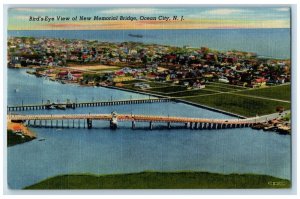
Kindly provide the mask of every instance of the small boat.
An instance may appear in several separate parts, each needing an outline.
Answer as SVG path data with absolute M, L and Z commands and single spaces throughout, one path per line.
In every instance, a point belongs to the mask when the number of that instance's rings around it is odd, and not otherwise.
M 66 105 L 58 105 L 57 104 L 56 109 L 62 110 L 65 110 L 66 109 Z
M 128 34 L 128 36 L 132 37 L 143 38 L 143 35 L 137 34 Z
M 42 138 L 37 141 L 45 141 L 47 139 L 44 138 Z
M 19 89 L 17 88 L 16 87 L 15 92 L 19 92 Z

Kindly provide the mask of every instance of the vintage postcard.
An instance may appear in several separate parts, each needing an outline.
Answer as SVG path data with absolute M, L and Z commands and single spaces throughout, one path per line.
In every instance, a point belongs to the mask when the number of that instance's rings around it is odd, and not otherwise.
M 148 6 L 61 6 L 20 7 L 16 5 L 8 8 L 7 15 L 7 125 L 7 182 L 9 189 L 184 189 L 290 189 L 292 185 L 291 124 L 291 8 L 287 6 L 236 6 Z

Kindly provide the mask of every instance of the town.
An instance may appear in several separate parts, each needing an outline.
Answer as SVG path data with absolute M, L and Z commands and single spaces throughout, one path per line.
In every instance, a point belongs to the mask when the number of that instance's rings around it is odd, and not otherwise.
M 179 47 L 154 44 L 147 44 L 135 42 L 127 42 L 115 43 L 92 40 L 38 38 L 28 37 L 9 37 L 8 42 L 8 67 L 15 68 L 33 68 L 26 71 L 37 76 L 48 78 L 52 81 L 77 84 L 84 86 L 101 86 L 115 88 L 157 96 L 176 98 L 188 103 L 199 104 L 248 117 L 273 113 L 279 110 L 289 110 L 291 94 L 290 90 L 291 72 L 289 59 L 280 59 L 260 57 L 253 52 L 245 52 L 233 50 L 223 52 L 205 47 L 194 48 L 187 46 Z

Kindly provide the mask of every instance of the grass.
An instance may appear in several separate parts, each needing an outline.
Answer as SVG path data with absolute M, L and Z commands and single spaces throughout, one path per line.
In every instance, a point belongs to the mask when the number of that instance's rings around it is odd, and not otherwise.
M 224 87 L 220 87 L 215 85 L 207 85 L 206 84 L 205 89 L 213 90 L 217 91 L 224 92 L 236 91 L 236 89 Z
M 209 85 L 213 85 L 223 87 L 237 89 L 241 90 L 245 89 L 249 89 L 250 88 L 235 85 L 229 84 L 218 82 L 210 82 Z
M 225 94 L 222 94 L 207 96 L 192 97 L 184 98 L 185 100 L 190 101 L 196 103 L 202 104 L 215 108 L 242 115 L 248 117 L 256 116 L 256 114 L 261 115 L 270 114 L 276 112 L 276 107 L 279 106 L 283 106 L 286 110 L 291 108 L 290 107 L 290 103 L 280 102 L 263 99 L 254 98 L 250 98 L 246 96 L 239 96 L 231 94 L 223 93 Z
M 249 95 L 259 96 L 264 97 L 276 99 L 287 100 L 291 100 L 291 86 L 290 84 L 288 85 L 277 86 L 264 88 L 261 89 L 249 90 L 238 92 L 239 93 Z
M 215 92 L 203 89 L 199 90 L 190 90 L 176 93 L 170 94 L 168 94 L 168 96 L 175 97 L 180 97 L 191 96 L 200 95 L 211 94 L 215 93 Z
M 38 183 L 25 188 L 26 189 L 189 189 L 206 188 L 210 189 L 217 188 L 231 189 L 254 188 L 290 188 L 291 185 L 289 180 L 281 179 L 265 175 L 243 174 L 231 174 L 227 175 L 204 172 L 142 172 L 140 173 L 105 175 L 98 176 L 89 174 L 67 175 L 63 175 L 50 178 Z
M 166 93 L 181 91 L 187 90 L 187 88 L 186 87 L 178 86 L 169 86 L 165 87 L 162 87 L 152 88 L 148 90 L 159 92 Z

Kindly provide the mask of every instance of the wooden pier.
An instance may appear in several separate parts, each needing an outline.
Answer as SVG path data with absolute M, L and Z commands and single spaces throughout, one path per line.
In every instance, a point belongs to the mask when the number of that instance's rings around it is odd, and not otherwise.
M 7 109 L 8 112 L 15 111 L 37 110 L 52 109 L 56 108 L 57 109 L 64 109 L 69 108 L 74 109 L 80 107 L 89 107 L 108 106 L 123 105 L 134 104 L 155 103 L 169 102 L 173 100 L 172 98 L 152 98 L 150 99 L 135 99 L 125 100 L 109 101 L 105 101 L 85 102 L 81 102 L 77 103 L 68 101 L 65 103 L 52 103 L 48 100 L 49 101 L 45 104 L 25 105 L 12 106 L 8 106 Z

